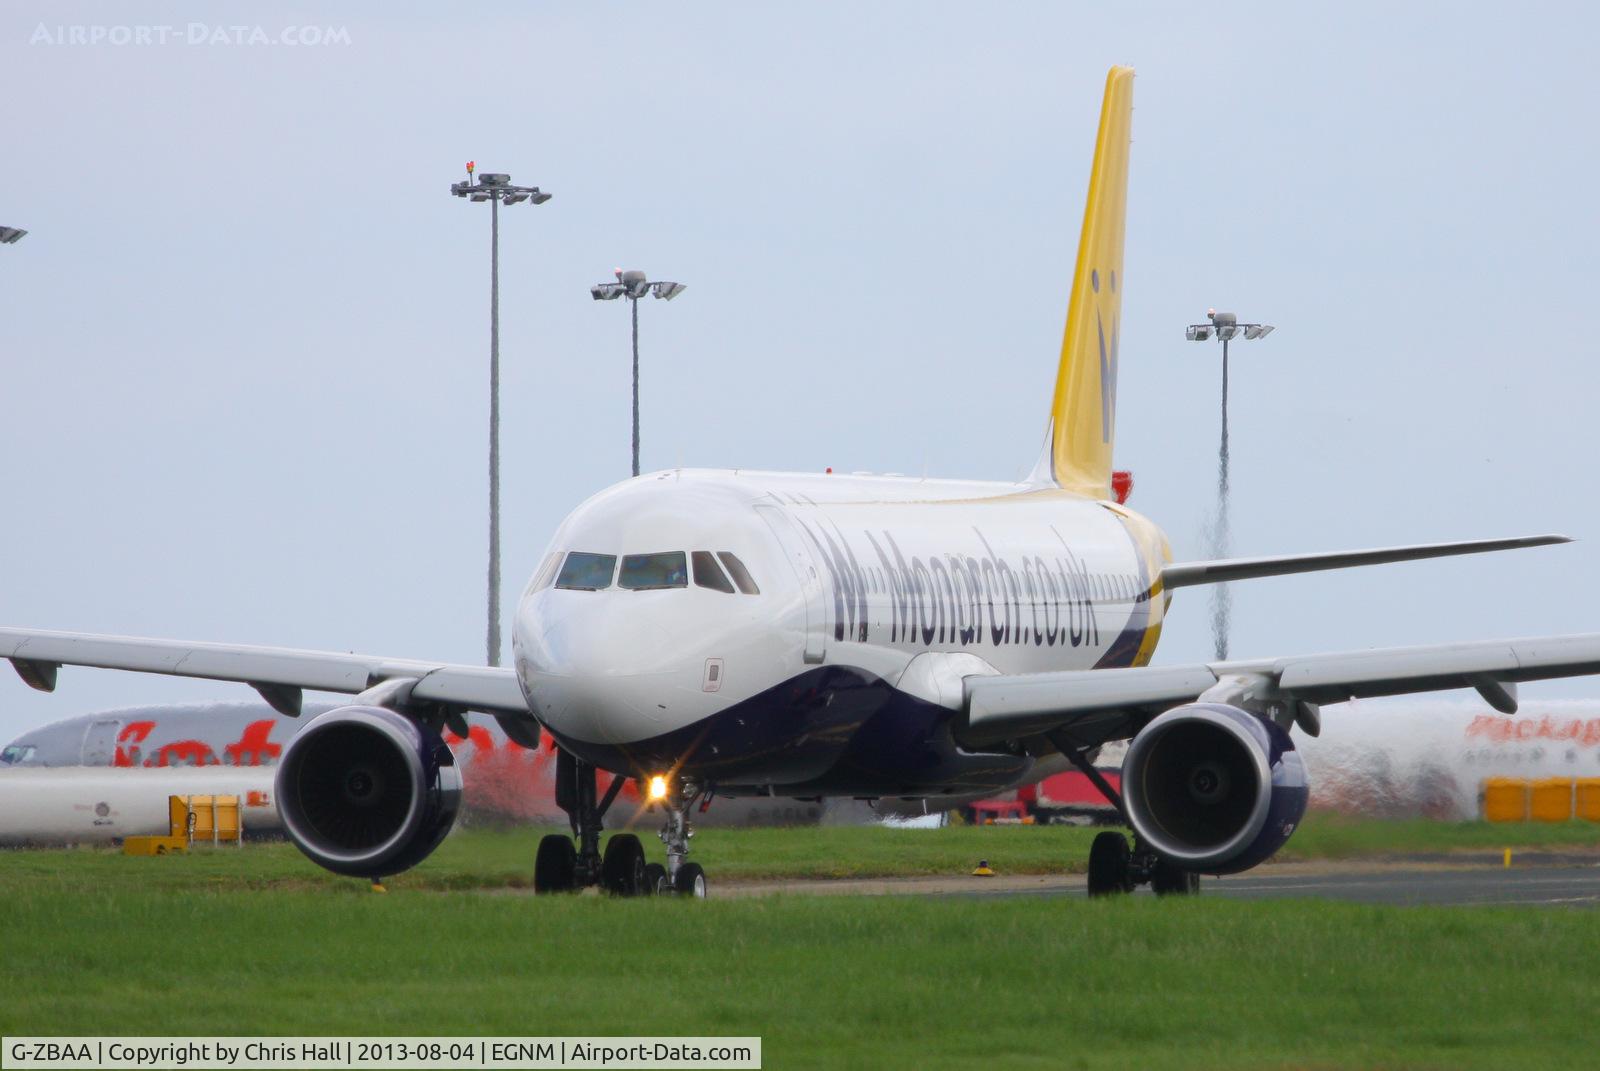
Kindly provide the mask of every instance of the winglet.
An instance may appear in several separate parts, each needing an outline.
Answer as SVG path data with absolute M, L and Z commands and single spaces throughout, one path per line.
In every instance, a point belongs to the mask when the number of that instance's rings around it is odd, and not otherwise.
M 1110 499 L 1115 415 L 1126 197 L 1131 139 L 1133 68 L 1113 66 L 1108 74 L 1052 408 L 1050 441 L 1047 446 L 1053 482 L 1067 489 L 1096 498 Z

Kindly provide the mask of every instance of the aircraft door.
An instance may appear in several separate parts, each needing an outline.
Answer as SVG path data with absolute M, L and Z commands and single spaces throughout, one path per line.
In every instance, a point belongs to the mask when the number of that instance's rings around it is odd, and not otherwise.
M 81 756 L 82 764 L 88 766 L 112 766 L 117 737 L 122 725 L 120 720 L 110 719 L 93 721 L 85 733 Z
M 815 559 L 807 547 L 806 538 L 785 510 L 775 505 L 759 504 L 754 508 L 773 531 L 797 577 L 803 595 L 806 618 L 804 662 L 811 664 L 823 663 L 825 654 L 826 610 L 821 577 Z

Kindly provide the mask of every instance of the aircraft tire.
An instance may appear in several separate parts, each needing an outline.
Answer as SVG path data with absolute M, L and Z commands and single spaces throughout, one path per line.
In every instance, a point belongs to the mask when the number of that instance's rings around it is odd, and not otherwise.
M 613 835 L 607 843 L 602 863 L 602 883 L 605 890 L 612 895 L 632 897 L 645 892 L 646 868 L 643 849 L 637 836 L 625 833 Z
M 1129 892 L 1133 889 L 1130 877 L 1130 849 L 1126 837 L 1120 832 L 1107 831 L 1097 834 L 1091 844 L 1088 869 L 1088 893 L 1092 898 Z
M 698 863 L 686 862 L 680 866 L 674 880 L 674 890 L 677 896 L 703 898 L 707 897 L 707 880 L 703 869 Z
M 652 896 L 672 892 L 671 888 L 668 884 L 666 868 L 658 863 L 649 863 L 645 865 L 644 876 L 644 884 L 643 895 Z
M 572 891 L 575 887 L 576 851 L 571 837 L 560 834 L 550 834 L 542 838 L 537 851 L 535 865 L 534 886 L 536 894 L 548 894 Z
M 1197 895 L 1199 891 L 1199 874 L 1163 861 L 1158 863 L 1151 877 L 1151 887 L 1156 896 L 1181 895 Z

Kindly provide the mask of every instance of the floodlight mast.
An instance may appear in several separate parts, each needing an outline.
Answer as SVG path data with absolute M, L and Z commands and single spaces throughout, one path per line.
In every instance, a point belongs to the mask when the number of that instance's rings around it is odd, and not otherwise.
M 1218 512 L 1212 536 L 1210 554 L 1214 559 L 1228 556 L 1231 540 L 1230 505 L 1230 460 L 1228 424 L 1229 342 L 1241 335 L 1246 341 L 1263 338 L 1274 330 L 1273 324 L 1239 323 L 1235 314 L 1209 309 L 1207 323 L 1189 325 L 1186 329 L 1186 340 L 1206 342 L 1214 337 L 1222 343 L 1222 371 L 1221 424 L 1218 471 Z M 1228 658 L 1228 627 L 1231 615 L 1231 592 L 1227 584 L 1212 585 L 1212 601 L 1215 656 L 1220 661 Z
M 490 399 L 489 458 L 489 555 L 487 585 L 487 666 L 499 666 L 501 642 L 499 600 L 500 578 L 499 474 L 498 229 L 498 211 L 501 204 L 511 205 L 527 200 L 536 205 L 546 203 L 553 196 L 537 188 L 512 185 L 508 174 L 486 173 L 477 176 L 477 185 L 472 184 L 476 164 L 470 161 L 467 165 L 468 180 L 451 184 L 450 191 L 454 196 L 476 202 L 488 201 L 491 205 Z
M 649 282 L 643 271 L 619 269 L 614 270 L 615 282 L 596 284 L 590 288 L 591 296 L 598 301 L 608 301 L 623 297 L 628 298 L 631 308 L 632 332 L 632 475 L 636 477 L 640 474 L 639 365 L 638 299 L 650 294 L 659 299 L 672 300 L 686 288 L 686 284 L 667 281 Z

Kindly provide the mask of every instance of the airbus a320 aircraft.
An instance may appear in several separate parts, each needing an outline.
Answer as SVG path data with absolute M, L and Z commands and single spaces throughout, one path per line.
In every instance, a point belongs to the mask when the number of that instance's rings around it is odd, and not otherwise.
M 706 894 L 705 872 L 686 858 L 692 806 L 715 795 L 925 797 L 994 792 L 1026 781 L 1038 760 L 1060 754 L 1094 779 L 1097 748 L 1128 738 L 1121 794 L 1102 784 L 1136 836 L 1102 833 L 1090 849 L 1089 890 L 1103 895 L 1150 882 L 1158 892 L 1193 892 L 1197 873 L 1232 873 L 1261 863 L 1286 842 L 1304 811 L 1308 785 L 1290 731 L 1319 732 L 1319 703 L 1365 696 L 1472 686 L 1500 711 L 1514 710 L 1516 681 L 1600 672 L 1600 634 L 1157 667 L 1149 666 L 1174 589 L 1240 579 L 1564 542 L 1554 535 L 1288 557 L 1175 563 L 1157 526 L 1113 501 L 1111 486 L 1133 71 L 1109 71 L 1044 454 L 1022 484 L 738 471 L 665 471 L 604 489 L 567 516 L 514 612 L 512 669 L 315 652 L 14 629 L 0 630 L 0 651 L 33 687 L 52 690 L 60 665 L 82 665 L 247 682 L 283 713 L 298 713 L 303 689 L 355 694 L 353 703 L 321 714 L 284 750 L 275 784 L 286 830 L 310 859 L 338 873 L 377 878 L 423 860 L 452 825 L 461 782 L 441 729 L 464 735 L 463 711 L 491 712 L 518 742 L 535 746 L 541 726 L 560 744 L 557 795 L 575 834 L 546 837 L 535 861 L 535 886 L 546 893 L 599 883 L 615 894 Z M 665 866 L 650 862 L 633 834 L 612 834 L 600 852 L 603 820 L 625 778 L 638 779 L 664 812 Z M 620 773 L 600 797 L 596 769 Z

